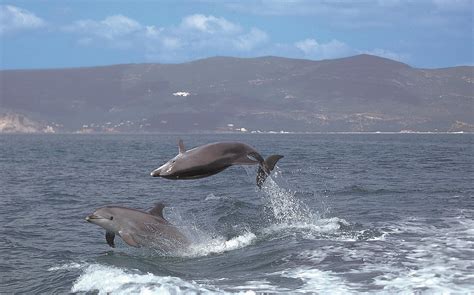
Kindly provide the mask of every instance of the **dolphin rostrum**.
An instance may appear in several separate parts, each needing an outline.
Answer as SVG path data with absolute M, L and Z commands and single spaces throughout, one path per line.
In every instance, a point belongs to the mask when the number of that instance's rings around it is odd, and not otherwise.
M 109 246 L 115 247 L 114 238 L 117 233 L 128 245 L 135 247 L 143 247 L 141 246 L 155 247 L 164 250 L 171 250 L 189 245 L 188 239 L 175 227 L 166 220 L 163 216 L 163 211 L 164 205 L 158 202 L 149 212 L 117 206 L 108 206 L 97 209 L 94 213 L 86 217 L 86 221 L 93 223 L 102 227 L 106 230 L 106 240 Z
M 156 177 L 161 177 L 169 179 L 194 179 L 207 177 L 216 174 L 233 165 L 259 165 L 256 181 L 260 188 L 269 174 L 274 168 L 278 160 L 284 156 L 278 155 L 271 155 L 266 160 L 252 147 L 246 144 L 238 142 L 217 142 L 204 145 L 186 151 L 182 140 L 179 140 L 179 154 L 158 168 L 151 172 L 151 176 Z

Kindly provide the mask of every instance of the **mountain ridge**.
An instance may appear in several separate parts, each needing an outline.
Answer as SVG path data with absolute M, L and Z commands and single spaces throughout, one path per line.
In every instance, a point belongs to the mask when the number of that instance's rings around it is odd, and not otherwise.
M 418 69 L 394 60 L 365 54 L 346 58 L 318 61 L 270 56 L 252 58 L 212 57 L 179 64 L 165 64 L 147 63 L 59 69 L 9 70 L 0 71 L 1 94 L 0 101 L 0 113 L 15 113 L 35 117 L 37 121 L 63 132 L 138 132 L 249 131 L 340 132 L 355 131 L 473 131 L 474 67 L 464 66 L 435 69 Z
M 363 53 L 351 56 L 331 59 L 326 59 L 316 60 L 300 58 L 285 57 L 272 55 L 259 56 L 255 57 L 237 57 L 221 55 L 207 57 L 189 61 L 178 63 L 163 63 L 151 62 L 129 63 L 124 63 L 101 65 L 95 65 L 72 67 L 37 68 L 27 69 L 28 68 L 12 69 L 0 69 L 0 72 L 19 71 L 33 71 L 66 70 L 70 70 L 96 68 L 101 68 L 126 66 L 169 65 L 180 65 L 197 63 L 206 61 L 219 60 L 257 60 L 273 59 L 278 60 L 299 61 L 320 63 L 318 62 L 332 61 L 340 61 L 364 57 L 368 57 L 373 59 L 386 60 L 395 64 L 400 64 L 413 67 L 405 63 L 387 58 L 379 56 Z M 461 65 L 457 66 L 454 66 L 438 68 L 416 68 L 419 69 L 425 69 L 429 70 L 436 69 L 443 69 L 463 67 L 473 67 L 468 65 Z

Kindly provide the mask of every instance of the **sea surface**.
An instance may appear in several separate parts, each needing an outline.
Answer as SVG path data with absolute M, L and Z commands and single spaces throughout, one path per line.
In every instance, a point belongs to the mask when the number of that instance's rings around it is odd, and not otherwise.
M 473 294 L 474 287 L 474 134 L 319 134 L 309 135 L 283 134 L 155 135 L 0 135 L 0 293 L 52 294 L 61 293 L 126 294 L 289 293 L 440 293 Z M 150 172 L 177 154 L 177 142 L 180 137 L 188 148 L 216 141 L 241 141 L 252 145 L 264 156 L 277 153 L 285 156 L 260 191 L 255 184 L 256 168 L 235 166 L 209 178 L 177 181 L 150 177 Z M 190 246 L 170 253 L 151 248 L 131 248 L 116 236 L 116 249 L 106 244 L 104 229 L 85 221 L 85 217 L 101 206 L 117 205 L 146 210 L 161 201 L 167 204 L 163 214 L 193 242 Z

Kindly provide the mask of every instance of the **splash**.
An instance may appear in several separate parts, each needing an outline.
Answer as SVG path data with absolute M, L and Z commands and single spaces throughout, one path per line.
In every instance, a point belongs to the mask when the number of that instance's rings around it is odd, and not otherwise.
M 185 220 L 182 216 L 181 211 L 175 208 L 171 208 L 168 212 L 168 219 L 172 221 L 183 235 L 191 242 L 185 247 L 177 247 L 173 250 L 169 250 L 165 252 L 162 251 L 158 248 L 153 250 L 153 254 L 156 254 L 164 256 L 187 257 L 199 257 L 222 253 L 243 248 L 252 244 L 257 238 L 257 236 L 249 230 L 245 229 L 237 235 L 230 238 L 226 238 L 220 235 L 216 235 L 210 225 L 198 225 L 194 219 L 188 215 Z
M 255 234 L 251 232 L 248 232 L 241 235 L 235 237 L 228 240 L 222 237 L 212 238 L 200 243 L 192 244 L 186 251 L 182 253 L 182 256 L 192 257 L 196 257 L 205 256 L 213 254 L 220 254 L 229 251 L 240 249 L 248 246 L 252 244 L 257 238 Z
M 301 200 L 296 195 L 296 191 L 292 189 L 290 184 L 284 178 L 280 169 L 277 166 L 272 173 L 267 179 L 261 189 L 258 193 L 267 201 L 266 209 L 271 213 L 273 218 L 277 224 L 301 224 L 313 224 L 323 219 L 329 210 L 325 203 L 321 202 L 320 210 L 314 212 Z
M 347 238 L 341 233 L 341 229 L 349 223 L 343 219 L 335 217 L 332 218 L 316 219 L 309 222 L 277 223 L 265 228 L 262 232 L 267 235 L 284 232 L 290 230 L 293 235 L 296 230 L 306 238 L 312 239 L 317 238 L 325 237 L 338 240 L 346 240 Z
M 267 207 L 272 212 L 273 216 L 278 223 L 279 223 L 311 222 L 315 217 L 306 205 L 301 201 L 295 197 L 295 192 L 283 188 L 275 181 L 273 177 L 268 177 L 261 191 L 268 203 Z
M 292 185 L 287 182 L 278 166 L 276 166 L 272 173 L 268 176 L 261 189 L 257 189 L 257 194 L 265 201 L 265 211 L 267 212 L 270 225 L 262 230 L 264 235 L 291 230 L 293 233 L 296 228 L 299 232 L 304 233 L 307 238 L 321 237 L 321 235 L 331 235 L 331 237 L 338 237 L 343 233 L 340 231 L 351 226 L 346 220 L 336 217 L 328 218 L 325 216 L 329 213 L 329 209 L 324 200 L 326 196 L 319 196 L 313 193 L 313 196 L 321 200 L 319 208 L 315 211 L 311 210 L 306 203 L 297 197 L 297 191 L 292 189 Z M 249 178 L 253 179 L 254 172 L 251 168 L 243 166 Z
M 308 239 L 328 239 L 342 241 L 384 241 L 388 233 L 382 232 L 376 229 L 359 229 L 342 218 L 336 217 L 326 217 L 329 213 L 329 208 L 325 202 L 326 196 L 319 196 L 315 193 L 313 193 L 314 198 L 320 199 L 320 205 L 314 211 L 308 207 L 306 203 L 297 196 L 297 191 L 293 189 L 293 186 L 287 182 L 279 168 L 275 167 L 274 171 L 269 175 L 261 189 L 256 191 L 265 202 L 266 211 L 269 213 L 269 225 L 261 231 L 264 235 L 283 234 L 293 235 L 296 233 Z M 250 169 L 245 169 L 250 176 Z

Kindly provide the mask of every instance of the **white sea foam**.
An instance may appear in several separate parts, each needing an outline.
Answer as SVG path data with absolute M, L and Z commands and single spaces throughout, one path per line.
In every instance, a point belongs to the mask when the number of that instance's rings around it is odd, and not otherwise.
M 170 221 L 174 224 L 188 224 L 185 226 L 178 226 L 181 232 L 187 237 L 190 242 L 189 246 L 172 253 L 173 256 L 190 257 L 196 257 L 205 256 L 213 254 L 220 254 L 229 251 L 240 249 L 250 245 L 256 240 L 257 236 L 253 233 L 247 230 L 244 230 L 238 235 L 229 239 L 219 235 L 212 234 L 212 229 L 204 230 L 195 225 L 192 220 L 185 220 L 182 216 L 179 210 L 170 210 L 168 216 Z M 214 194 L 209 194 L 208 197 L 217 198 Z
M 430 226 L 427 220 L 412 218 L 394 225 L 385 224 L 387 235 L 382 234 L 382 243 L 377 239 L 368 239 L 351 247 L 333 245 L 323 246 L 317 249 L 304 251 L 299 255 L 300 259 L 309 260 L 318 265 L 328 257 L 339 257 L 352 265 L 350 270 L 340 273 L 343 277 L 355 275 L 371 278 L 372 286 L 362 283 L 364 287 L 381 289 L 383 293 L 409 293 L 424 292 L 444 294 L 456 293 L 461 294 L 470 294 L 474 287 L 472 269 L 474 265 L 473 252 L 474 246 L 474 237 L 471 233 L 471 229 L 474 222 L 468 217 L 460 218 L 447 218 L 442 221 L 450 226 L 440 227 Z M 362 286 L 360 282 L 356 283 L 346 282 L 347 286 L 359 291 Z M 311 274 L 314 270 L 308 270 L 307 273 Z
M 447 226 L 443 228 L 428 226 L 429 221 L 413 218 L 401 223 L 401 232 L 410 234 L 419 237 L 415 240 L 409 239 L 403 240 L 403 247 L 398 251 L 406 256 L 406 260 L 402 262 L 402 267 L 384 267 L 384 265 L 377 265 L 379 270 L 384 270 L 384 274 L 376 277 L 374 283 L 383 287 L 384 291 L 395 292 L 403 290 L 428 290 L 438 293 L 471 293 L 474 287 L 474 275 L 471 270 L 474 266 L 474 236 L 472 230 L 474 222 L 471 218 L 464 216 L 453 218 L 447 218 L 443 221 Z
M 218 196 L 214 195 L 216 194 L 210 193 L 206 196 L 205 201 L 214 200 L 219 200 L 223 198 L 224 197 Z
M 291 290 L 279 288 L 278 287 L 273 285 L 269 282 L 265 280 L 252 280 L 251 281 L 247 281 L 244 285 L 238 286 L 233 286 L 229 289 L 236 290 L 240 291 L 238 290 L 246 291 L 245 294 L 260 294 L 260 292 L 269 293 L 285 292 L 289 292 Z
M 253 295 L 257 293 L 253 290 L 265 289 L 266 287 L 273 288 L 268 284 L 261 284 L 253 281 L 249 286 L 238 287 L 234 288 L 237 292 L 228 292 L 213 286 L 193 281 L 187 281 L 177 277 L 167 276 L 158 276 L 151 273 L 142 273 L 137 270 L 127 270 L 120 268 L 98 264 L 91 264 L 86 266 L 81 266 L 84 268 L 83 272 L 80 276 L 74 283 L 70 292 L 96 292 L 99 294 L 160 294 L 236 294 Z
M 387 237 L 390 234 L 387 232 L 381 232 L 383 233 L 379 236 L 376 236 L 368 238 L 367 241 L 385 241 Z
M 72 269 L 78 269 L 82 267 L 83 267 L 83 265 L 75 262 L 71 262 L 73 263 L 67 263 L 62 265 L 50 267 L 48 270 L 49 271 L 67 270 Z
M 150 273 L 144 274 L 134 271 L 124 270 L 119 268 L 97 264 L 91 264 L 86 267 L 83 273 L 74 283 L 70 292 L 98 292 L 98 294 L 155 294 L 209 294 L 218 293 L 218 289 L 210 288 L 192 281 L 189 282 L 176 277 L 166 276 L 161 277 Z
M 312 268 L 314 269 L 296 269 L 284 271 L 280 274 L 284 277 L 288 277 L 297 279 L 301 279 L 305 284 L 297 289 L 298 292 L 303 292 L 331 294 L 347 294 L 351 292 L 351 289 L 342 277 L 338 276 L 334 273 L 330 271 L 323 271 L 318 269 Z
M 415 269 L 407 270 L 396 269 L 388 270 L 389 272 L 383 275 L 376 277 L 374 283 L 375 285 L 382 286 L 384 291 L 393 292 L 398 292 L 408 290 L 430 290 L 430 292 L 441 294 L 457 293 L 462 294 L 467 294 L 472 290 L 472 286 L 455 284 L 456 278 L 460 276 L 461 272 L 448 265 L 440 265 L 435 263 L 422 266 Z M 468 275 L 465 276 L 466 281 L 472 282 L 474 279 L 474 275 Z
M 261 231 L 265 234 L 271 234 L 288 230 L 299 230 L 305 237 L 309 238 L 313 238 L 320 235 L 325 234 L 333 234 L 338 233 L 342 225 L 349 225 L 349 223 L 343 219 L 336 217 L 332 217 L 334 218 L 317 219 L 309 221 L 293 222 L 288 222 L 273 224 Z M 309 232 L 302 233 L 306 230 Z M 339 236 L 335 236 L 336 239 Z
M 233 291 L 225 291 L 215 286 L 194 281 L 187 281 L 177 277 L 167 276 L 160 276 L 150 273 L 143 273 L 137 270 L 126 269 L 98 264 L 81 264 L 80 266 L 83 270 L 82 274 L 78 277 L 71 288 L 71 292 L 96 292 L 99 294 L 239 294 L 252 295 L 261 292 L 284 293 L 290 291 L 276 286 L 267 281 L 260 281 L 250 280 L 239 286 L 227 286 L 226 288 Z M 330 272 L 321 271 L 317 269 L 295 269 L 273 274 L 285 277 L 299 279 L 305 283 L 295 291 L 301 292 L 319 292 L 336 294 L 347 293 L 350 289 L 341 278 Z
M 185 256 L 197 257 L 200 256 L 206 256 L 212 254 L 218 254 L 238 249 L 243 248 L 253 243 L 257 237 L 254 233 L 248 232 L 243 234 L 227 240 L 225 238 L 221 237 L 205 239 L 204 241 L 190 245 L 182 255 Z

